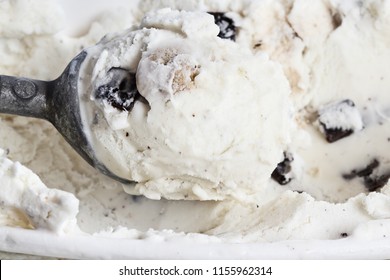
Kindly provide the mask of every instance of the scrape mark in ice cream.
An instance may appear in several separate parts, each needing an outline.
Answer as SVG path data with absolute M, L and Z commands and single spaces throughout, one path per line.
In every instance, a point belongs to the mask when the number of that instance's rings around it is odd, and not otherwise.
M 229 39 L 233 41 L 235 41 L 236 29 L 234 22 L 231 18 L 226 16 L 225 13 L 219 12 L 210 12 L 208 13 L 214 16 L 215 23 L 220 29 L 218 36 L 219 37 L 223 39 Z

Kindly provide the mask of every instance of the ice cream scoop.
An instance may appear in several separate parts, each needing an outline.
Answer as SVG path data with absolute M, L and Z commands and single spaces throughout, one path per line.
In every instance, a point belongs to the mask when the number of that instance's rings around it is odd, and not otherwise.
M 146 14 L 139 26 L 113 34 L 108 34 L 97 44 L 85 50 L 88 54 L 79 71 L 80 116 L 85 128 L 85 132 L 98 160 L 114 173 L 124 178 L 138 183 L 125 190 L 131 194 L 141 194 L 151 199 L 190 200 L 215 200 L 233 199 L 246 200 L 263 191 L 271 177 L 272 172 L 283 157 L 283 153 L 288 142 L 291 124 L 290 117 L 291 105 L 289 101 L 290 88 L 281 67 L 269 59 L 267 55 L 253 52 L 222 36 L 213 16 L 204 12 L 192 12 L 163 9 Z M 136 81 L 136 87 L 132 87 L 132 81 Z
M 125 183 L 138 182 L 125 190 L 132 194 L 140 194 L 152 199 L 223 200 L 229 198 L 246 200 L 263 190 L 277 164 L 281 159 L 289 138 L 290 118 L 289 86 L 281 67 L 262 54 L 256 54 L 226 38 L 220 37 L 220 28 L 216 25 L 214 16 L 203 12 L 189 12 L 163 9 L 145 15 L 139 27 L 133 27 L 119 33 L 108 34 L 97 44 L 89 47 L 76 57 L 58 79 L 48 82 L 1 76 L 0 112 L 36 117 L 49 120 L 75 149 L 93 166 L 105 174 Z
M 79 102 L 78 83 L 80 67 L 87 54 L 84 50 L 72 60 L 62 74 L 56 79 L 52 81 L 44 81 L 18 77 L 0 75 L 0 112 L 4 113 L 44 119 L 50 121 L 63 136 L 72 147 L 91 165 L 104 174 L 114 179 L 123 183 L 131 183 L 131 181 L 122 178 L 113 173 L 102 163 L 96 157 L 93 149 L 85 135 L 80 116 Z M 122 78 L 121 69 L 116 69 L 115 77 Z

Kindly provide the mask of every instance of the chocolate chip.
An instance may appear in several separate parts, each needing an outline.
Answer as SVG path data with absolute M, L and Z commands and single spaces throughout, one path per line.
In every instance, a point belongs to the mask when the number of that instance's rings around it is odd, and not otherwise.
M 278 163 L 276 168 L 274 170 L 271 175 L 272 180 L 273 179 L 281 185 L 285 185 L 289 183 L 292 179 L 290 176 L 288 176 L 291 171 L 291 163 L 294 159 L 290 153 L 284 152 L 284 158 L 282 162 Z
M 344 232 L 339 235 L 343 238 L 348 237 L 348 233 L 346 233 Z
M 112 106 L 120 110 L 125 111 L 130 111 L 133 107 L 135 102 L 143 98 L 139 93 L 137 89 L 136 84 L 135 73 L 128 72 L 127 70 L 119 68 L 111 68 L 107 73 L 110 77 L 110 81 L 106 84 L 99 86 L 95 92 L 95 97 L 98 99 L 104 99 Z
M 214 18 L 215 24 L 219 26 L 220 31 L 218 35 L 218 37 L 222 38 L 223 39 L 229 39 L 233 41 L 235 41 L 236 29 L 234 22 L 231 18 L 226 16 L 225 13 L 221 12 L 210 12 L 208 13 L 214 16 Z
M 254 44 L 253 48 L 255 49 L 258 48 L 262 46 L 262 42 L 260 40 L 258 43 Z

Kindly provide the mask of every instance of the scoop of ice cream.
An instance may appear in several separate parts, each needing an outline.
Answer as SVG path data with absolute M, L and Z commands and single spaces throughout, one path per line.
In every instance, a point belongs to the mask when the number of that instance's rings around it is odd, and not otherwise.
M 132 191 L 152 198 L 216 200 L 232 197 L 241 199 L 262 189 L 282 156 L 288 139 L 289 111 L 288 96 L 290 89 L 280 66 L 270 61 L 266 55 L 260 53 L 255 55 L 249 50 L 240 48 L 234 41 L 218 38 L 219 29 L 212 15 L 200 12 L 189 12 L 164 9 L 146 15 L 138 29 L 132 29 L 120 34 L 108 35 L 98 45 L 88 49 L 88 54 L 80 80 L 81 108 L 86 132 L 100 161 L 117 175 L 138 182 Z

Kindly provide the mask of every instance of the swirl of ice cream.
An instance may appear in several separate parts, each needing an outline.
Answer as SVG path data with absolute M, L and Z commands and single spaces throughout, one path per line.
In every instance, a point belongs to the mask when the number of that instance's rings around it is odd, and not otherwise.
M 97 45 L 86 50 L 88 54 L 80 79 L 81 108 L 86 132 L 100 161 L 117 175 L 138 182 L 132 191 L 156 200 L 162 197 L 170 199 L 219 200 L 229 197 L 243 199 L 262 189 L 282 156 L 288 139 L 288 127 L 290 123 L 288 96 L 290 91 L 289 85 L 280 67 L 263 54 L 255 54 L 231 41 L 217 37 L 219 30 L 212 15 L 200 12 L 190 12 L 162 9 L 146 15 L 139 26 L 119 34 L 108 35 Z

